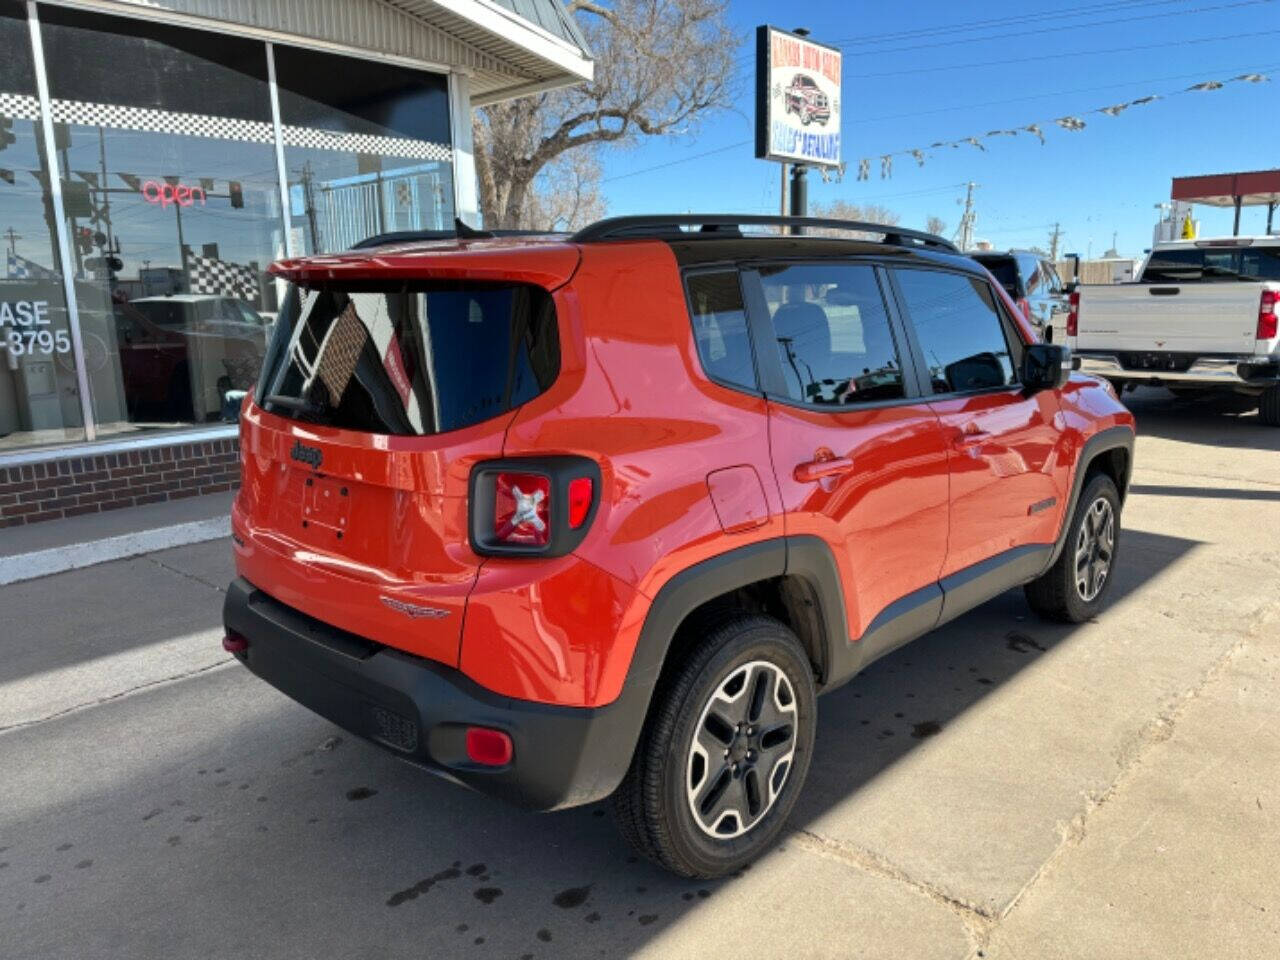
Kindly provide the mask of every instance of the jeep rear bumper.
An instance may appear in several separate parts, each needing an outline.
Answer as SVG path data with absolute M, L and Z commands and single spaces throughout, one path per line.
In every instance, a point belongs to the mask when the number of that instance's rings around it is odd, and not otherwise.
M 612 793 L 627 770 L 642 719 L 625 698 L 601 708 L 562 707 L 508 698 L 484 689 L 457 670 L 374 643 L 323 623 L 277 601 L 242 578 L 231 583 L 224 606 L 226 630 L 244 638 L 248 648 L 236 655 L 252 672 L 293 699 L 346 730 L 379 745 L 403 759 L 466 786 L 528 808 L 546 810 L 574 806 L 602 799 Z M 465 748 L 465 728 L 475 725 L 507 731 L 514 744 L 512 761 L 502 768 L 485 767 L 469 760 Z
M 1252 355 L 1187 358 L 1181 354 L 1142 354 L 1145 365 L 1125 364 L 1121 356 L 1114 354 L 1075 352 L 1074 356 L 1079 358 L 1079 371 L 1115 380 L 1167 384 L 1263 388 L 1280 380 L 1280 365 L 1274 358 Z

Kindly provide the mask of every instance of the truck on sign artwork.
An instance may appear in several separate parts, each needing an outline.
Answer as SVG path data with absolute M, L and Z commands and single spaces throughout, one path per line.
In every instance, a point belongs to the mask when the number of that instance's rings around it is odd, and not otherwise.
M 840 95 L 842 56 L 838 49 L 819 44 L 799 35 L 762 25 L 757 32 L 757 86 L 756 157 L 778 161 L 834 167 L 840 165 Z

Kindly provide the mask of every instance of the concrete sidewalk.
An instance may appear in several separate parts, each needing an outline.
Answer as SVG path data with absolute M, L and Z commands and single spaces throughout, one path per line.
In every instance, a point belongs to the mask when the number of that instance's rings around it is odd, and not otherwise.
M 229 515 L 234 492 L 178 500 L 5 529 L 0 535 L 0 586 L 111 561 L 228 536 L 230 532 Z

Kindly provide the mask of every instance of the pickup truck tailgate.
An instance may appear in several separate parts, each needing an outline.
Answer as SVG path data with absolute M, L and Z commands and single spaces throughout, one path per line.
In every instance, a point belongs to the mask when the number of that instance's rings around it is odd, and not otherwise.
M 1152 351 L 1188 353 L 1254 353 L 1261 285 L 1253 284 L 1204 283 L 1180 285 L 1140 284 L 1080 288 L 1077 350 Z

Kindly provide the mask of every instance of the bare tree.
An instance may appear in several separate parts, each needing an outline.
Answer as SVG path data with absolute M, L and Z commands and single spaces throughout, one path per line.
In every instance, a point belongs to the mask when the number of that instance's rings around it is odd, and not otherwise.
M 856 220 L 887 225 L 896 225 L 900 223 L 900 217 L 897 213 L 879 205 L 871 204 L 864 206 L 841 200 L 837 200 L 824 204 L 813 204 L 810 211 L 813 216 L 845 220 Z M 846 231 L 821 229 L 808 230 L 809 235 L 824 236 L 856 237 L 860 236 L 871 237 L 876 235 Z
M 546 196 L 532 202 L 529 194 L 561 182 L 556 174 L 539 179 L 548 166 L 571 152 L 590 151 L 604 144 L 629 144 L 641 137 L 689 133 L 707 112 L 731 104 L 728 90 L 739 40 L 728 27 L 728 0 L 571 0 L 566 5 L 582 26 L 597 63 L 591 83 L 492 105 L 479 111 L 474 120 L 476 168 L 485 223 L 492 227 L 546 226 L 530 219 L 558 201 Z
M 945 221 L 935 215 L 931 215 L 927 218 L 925 228 L 926 232 L 939 236 L 943 236 L 945 232 L 947 225 Z
M 559 230 L 573 230 L 600 219 L 605 215 L 605 204 L 600 192 L 601 171 L 596 157 L 591 150 L 569 151 L 553 160 L 541 171 L 527 194 L 525 208 L 521 216 L 521 225 L 536 229 Z

